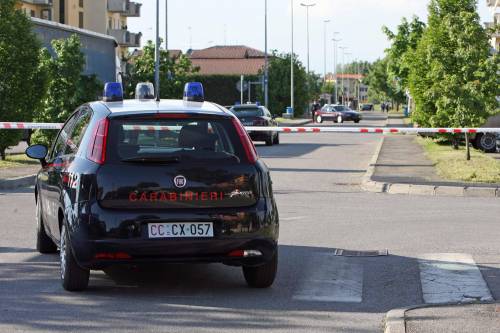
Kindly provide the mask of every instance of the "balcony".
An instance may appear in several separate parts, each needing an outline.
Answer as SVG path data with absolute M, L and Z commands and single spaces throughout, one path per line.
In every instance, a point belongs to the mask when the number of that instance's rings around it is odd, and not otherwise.
M 142 4 L 134 2 L 127 1 L 127 10 L 124 14 L 124 16 L 133 17 L 140 17 L 141 15 L 141 8 Z
M 139 17 L 141 11 L 140 11 L 142 4 L 141 4 L 127 0 L 108 0 L 108 11 L 116 13 L 119 13 L 125 16 L 132 17 Z
M 140 33 L 132 33 L 127 30 L 123 29 L 108 29 L 108 35 L 109 35 L 115 38 L 117 42 L 120 46 L 131 47 L 140 47 L 142 34 Z
M 28 4 L 37 5 L 45 6 L 49 7 L 53 5 L 53 0 L 23 0 L 21 1 Z

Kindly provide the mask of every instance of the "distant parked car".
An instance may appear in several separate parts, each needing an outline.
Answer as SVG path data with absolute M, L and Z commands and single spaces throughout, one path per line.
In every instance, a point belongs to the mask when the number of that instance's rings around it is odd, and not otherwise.
M 374 105 L 372 104 L 362 104 L 361 107 L 361 111 L 373 111 L 374 109 Z
M 473 145 L 473 146 L 478 149 L 482 150 L 486 152 L 492 153 L 497 151 L 497 135 L 494 133 L 479 133 L 470 139 Z M 488 118 L 487 122 L 481 127 L 490 128 L 500 128 L 500 114 Z
M 354 111 L 347 107 L 342 105 L 325 105 L 321 110 L 316 112 L 316 119 L 315 117 L 316 122 L 321 123 L 325 120 L 331 120 L 335 123 L 342 123 L 345 121 L 353 121 L 358 124 L 362 118 L 361 114 L 355 111 Z
M 253 104 L 246 104 L 244 105 L 236 105 L 231 107 L 230 110 L 241 122 L 245 126 L 274 127 L 279 125 L 266 107 Z M 279 144 L 279 132 L 272 132 L 274 131 L 264 132 L 259 131 L 255 132 L 249 131 L 248 133 L 253 141 L 264 141 L 268 147 L 274 144 Z

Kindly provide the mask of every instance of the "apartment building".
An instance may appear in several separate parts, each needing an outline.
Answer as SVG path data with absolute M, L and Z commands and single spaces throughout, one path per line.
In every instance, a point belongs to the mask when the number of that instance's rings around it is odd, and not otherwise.
M 118 42 L 117 55 L 123 61 L 128 55 L 128 48 L 133 47 L 140 47 L 142 34 L 130 32 L 127 25 L 127 21 L 129 17 L 140 17 L 142 4 L 137 3 L 129 0 L 20 0 L 17 7 L 21 9 L 29 16 L 52 21 L 74 27 L 112 36 Z
M 488 22 L 484 25 L 488 28 L 500 25 L 500 0 L 486 0 L 487 4 L 491 11 L 493 20 L 491 21 L 493 22 Z M 497 31 L 491 35 L 491 44 L 494 49 L 498 51 L 500 50 L 500 33 Z

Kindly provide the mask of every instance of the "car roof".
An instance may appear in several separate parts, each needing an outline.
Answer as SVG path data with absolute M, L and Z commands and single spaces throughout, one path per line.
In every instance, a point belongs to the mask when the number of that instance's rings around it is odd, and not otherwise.
M 160 112 L 169 113 L 167 112 L 178 113 L 192 113 L 216 115 L 226 115 L 230 114 L 225 108 L 214 103 L 208 102 L 189 102 L 182 100 L 162 100 L 158 101 L 154 100 L 125 100 L 117 102 L 102 102 L 102 101 L 91 103 L 92 104 L 97 104 L 105 107 L 110 111 L 112 115 L 119 115 L 145 113 Z

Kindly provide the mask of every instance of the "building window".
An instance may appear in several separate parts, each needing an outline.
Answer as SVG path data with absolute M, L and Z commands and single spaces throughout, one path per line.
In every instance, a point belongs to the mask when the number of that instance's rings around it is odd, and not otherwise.
M 60 0 L 59 9 L 59 21 L 61 24 L 65 24 L 65 4 L 66 0 Z
M 79 7 L 82 8 L 84 7 L 84 1 L 83 0 L 79 0 Z
M 83 30 L 84 26 L 84 14 L 83 12 L 79 12 L 79 28 L 82 28 Z

